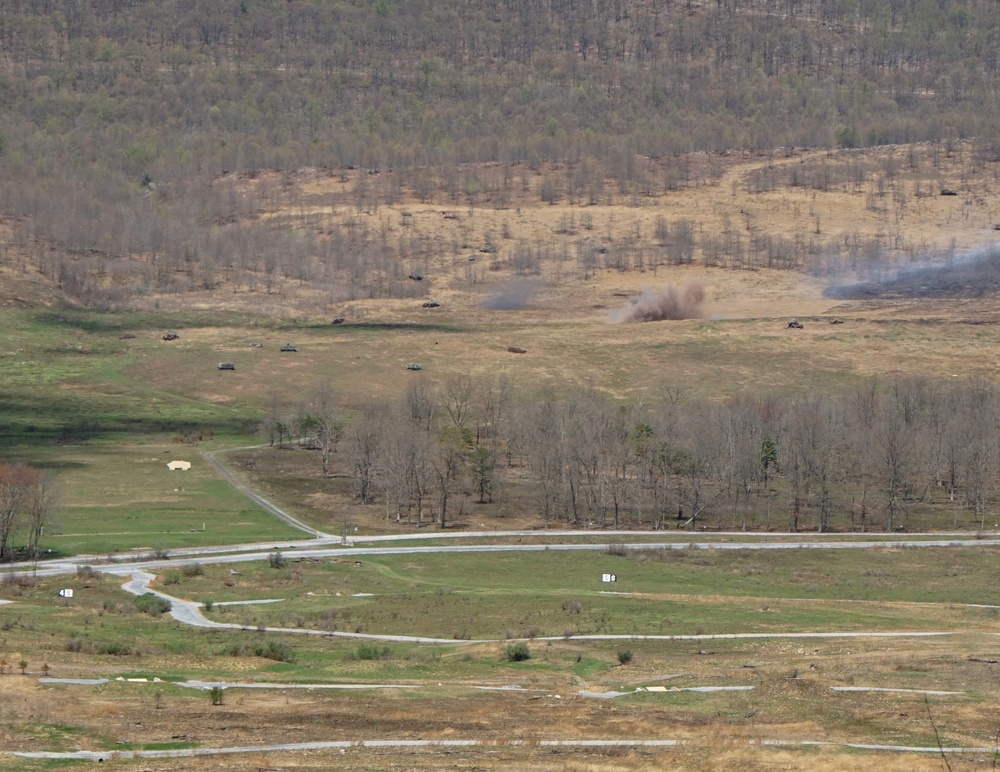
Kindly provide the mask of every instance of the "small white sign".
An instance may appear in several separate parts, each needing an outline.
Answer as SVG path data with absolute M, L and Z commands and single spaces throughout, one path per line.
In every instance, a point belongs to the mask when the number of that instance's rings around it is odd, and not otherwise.
M 610 574 L 606 573 L 602 575 L 602 582 L 609 583 L 616 582 L 617 578 L 615 574 Z
M 72 588 L 65 588 L 67 589 L 62 589 L 58 591 L 58 596 L 66 598 L 72 598 L 74 591 Z

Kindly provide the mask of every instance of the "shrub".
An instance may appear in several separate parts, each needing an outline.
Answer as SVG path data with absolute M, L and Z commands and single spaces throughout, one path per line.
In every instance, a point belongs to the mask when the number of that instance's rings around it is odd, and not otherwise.
M 77 579 L 94 579 L 99 577 L 100 575 L 92 566 L 86 565 L 81 565 L 77 567 Z
M 583 610 L 583 605 L 579 600 L 568 598 L 562 600 L 562 610 L 571 614 L 580 614 Z
M 284 557 L 280 551 L 276 550 L 269 557 L 269 563 L 272 568 L 284 568 L 287 563 Z
M 265 643 L 259 644 L 254 647 L 254 653 L 256 656 L 282 662 L 293 662 L 293 651 L 291 647 L 284 643 L 279 641 L 270 640 Z
M 211 703 L 214 706 L 223 705 L 224 691 L 222 687 L 218 686 L 214 686 L 209 689 L 209 695 Z
M 619 557 L 627 557 L 627 549 L 623 544 L 617 543 L 609 543 L 606 548 L 606 554 Z
M 369 661 L 376 660 L 388 660 L 392 658 L 393 654 L 391 649 L 386 645 L 379 647 L 378 645 L 369 643 L 361 643 L 356 649 L 352 655 L 352 659 Z
M 508 661 L 515 662 L 525 661 L 531 658 L 530 648 L 526 642 L 521 641 L 508 646 L 506 650 L 506 654 Z
M 632 662 L 633 658 L 633 651 L 625 649 L 627 650 L 619 650 L 617 653 L 617 657 L 620 665 L 624 666 Z
M 227 656 L 240 657 L 251 656 L 253 652 L 251 647 L 245 643 L 236 643 L 222 649 L 221 653 Z
M 152 593 L 146 593 L 137 597 L 134 602 L 135 608 L 139 611 L 153 616 L 157 616 L 170 611 L 172 607 L 171 602 Z
M 30 575 L 15 573 L 4 574 L 2 581 L 3 587 L 10 590 L 14 590 L 16 594 L 20 594 L 20 590 L 33 587 L 35 583 L 34 579 Z
M 133 649 L 127 644 L 117 641 L 100 644 L 97 648 L 97 652 L 100 654 L 115 656 L 127 656 L 133 653 Z
M 85 644 L 82 638 L 74 637 L 68 638 L 64 645 L 64 649 L 69 652 L 82 652 L 85 648 Z
M 197 562 L 185 564 L 181 568 L 182 575 L 189 578 L 204 575 L 204 570 L 201 564 Z

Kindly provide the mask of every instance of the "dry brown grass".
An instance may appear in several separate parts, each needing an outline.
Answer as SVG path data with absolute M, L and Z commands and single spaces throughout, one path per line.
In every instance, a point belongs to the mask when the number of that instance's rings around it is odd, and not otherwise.
M 328 378 L 352 407 L 374 396 L 394 396 L 415 375 L 402 372 L 406 362 L 420 361 L 432 382 L 454 375 L 507 373 L 522 389 L 595 387 L 621 399 L 654 393 L 666 383 L 693 396 L 726 396 L 737 392 L 836 387 L 870 374 L 913 373 L 1000 375 L 995 357 L 997 310 L 992 298 L 891 301 L 838 301 L 823 297 L 824 281 L 796 271 L 733 271 L 696 265 L 582 275 L 575 260 L 546 262 L 526 307 L 507 311 L 486 311 L 481 303 L 511 278 L 509 268 L 491 271 L 490 263 L 522 242 L 573 255 L 576 241 L 597 247 L 636 237 L 652 244 L 656 218 L 689 218 L 703 234 L 731 228 L 745 237 L 757 232 L 831 242 L 855 234 L 911 249 L 977 246 L 992 238 L 991 224 L 1000 220 L 1000 190 L 995 165 L 974 163 L 972 145 L 956 144 L 950 155 L 942 149 L 936 169 L 925 162 L 919 172 L 906 172 L 907 148 L 884 148 L 847 155 L 813 151 L 716 159 L 718 181 L 651 197 L 627 198 L 611 194 L 598 205 L 541 204 L 536 193 L 546 168 L 518 169 L 528 187 L 503 210 L 486 202 L 421 203 L 405 199 L 394 205 L 359 210 L 351 198 L 355 172 L 300 174 L 301 206 L 264 214 L 274 220 L 323 231 L 335 222 L 360 221 L 393 241 L 406 232 L 428 246 L 424 284 L 441 308 L 421 309 L 421 299 L 362 299 L 332 303 L 328 293 L 284 282 L 281 294 L 234 292 L 224 285 L 217 292 L 149 298 L 163 309 L 230 308 L 326 326 L 334 313 L 347 316 L 346 327 L 279 331 L 238 328 L 188 330 L 173 346 L 175 355 L 141 363 L 142 374 L 170 388 L 222 403 L 242 400 L 263 401 L 269 391 L 295 395 Z M 609 324 L 609 315 L 643 287 L 667 282 L 678 285 L 696 279 L 705 282 L 703 319 L 633 325 Z M 767 193 L 750 193 L 746 180 L 770 167 L 813 166 L 853 163 L 866 171 L 865 181 L 821 191 L 808 187 L 782 187 Z M 239 360 L 236 376 L 221 377 L 210 366 L 223 358 Z M 299 354 L 279 358 L 272 350 L 295 336 Z M 945 184 L 960 188 L 961 196 L 941 197 L 936 193 Z M 879 178 L 890 165 L 897 169 L 878 196 Z M 805 330 L 785 330 L 789 317 L 801 318 Z M 487 241 L 498 247 L 496 256 L 477 251 Z M 243 182 L 249 189 L 266 183 L 266 175 Z M 960 323 L 971 319 L 987 323 L 976 327 Z M 263 342 L 264 350 L 250 350 L 250 342 Z M 829 326 L 835 316 L 847 324 Z

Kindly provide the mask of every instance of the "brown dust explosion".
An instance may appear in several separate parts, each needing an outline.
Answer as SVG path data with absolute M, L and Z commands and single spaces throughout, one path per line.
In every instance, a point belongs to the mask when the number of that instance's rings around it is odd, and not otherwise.
M 687 282 L 680 287 L 668 284 L 656 288 L 648 287 L 643 289 L 639 295 L 630 298 L 627 305 L 612 312 L 610 319 L 611 323 L 649 322 L 700 318 L 702 314 L 701 307 L 705 295 L 703 281 L 698 280 Z

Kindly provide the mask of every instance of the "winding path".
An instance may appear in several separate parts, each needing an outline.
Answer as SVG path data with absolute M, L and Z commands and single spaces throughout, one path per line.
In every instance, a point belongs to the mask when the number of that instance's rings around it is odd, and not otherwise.
M 178 622 L 200 628 L 226 629 L 373 640 L 389 642 L 439 644 L 466 644 L 501 643 L 509 639 L 462 639 L 320 630 L 314 629 L 256 626 L 250 627 L 233 623 L 223 623 L 208 619 L 202 614 L 202 603 L 178 598 L 154 589 L 150 585 L 156 576 L 146 571 L 133 569 L 129 573 L 129 578 L 122 586 L 125 591 L 135 595 L 151 593 L 171 603 L 170 615 Z M 956 634 L 950 631 L 887 632 L 873 631 L 847 631 L 843 632 L 785 632 L 670 635 L 632 634 L 582 634 L 570 636 L 573 640 L 632 641 L 695 641 L 765 639 L 894 638 L 914 638 L 946 636 Z M 566 640 L 567 636 L 538 636 L 531 640 L 548 642 Z M 120 571 L 112 570 L 107 573 L 120 574 Z
M 217 455 L 222 451 L 207 451 L 202 455 L 219 474 L 246 497 L 287 524 L 313 537 L 307 540 L 193 548 L 171 551 L 175 560 L 150 559 L 133 553 L 123 562 L 99 564 L 100 557 L 85 556 L 49 562 L 35 568 L 30 564 L 9 565 L 8 571 L 35 569 L 40 577 L 75 573 L 80 566 L 91 565 L 95 570 L 124 577 L 123 589 L 136 595 L 151 592 L 171 603 L 171 617 L 180 623 L 201 628 L 244 630 L 252 628 L 206 619 L 198 602 L 177 598 L 150 587 L 155 570 L 178 565 L 176 558 L 194 559 L 207 563 L 233 563 L 268 559 L 278 548 L 303 558 L 356 557 L 370 555 L 587 550 L 605 550 L 609 540 L 641 538 L 645 541 L 615 545 L 625 549 L 680 549 L 703 548 L 735 550 L 814 549 L 849 549 L 1000 546 L 993 538 L 982 539 L 966 534 L 914 534 L 907 538 L 874 538 L 870 535 L 812 535 L 806 540 L 799 534 L 695 534 L 666 532 L 584 531 L 431 532 L 399 535 L 340 538 L 308 526 L 248 487 Z M 145 750 L 53 752 L 16 752 L 17 757 L 38 759 L 103 761 L 108 759 L 177 758 L 246 753 L 387 748 L 467 748 L 504 745 L 512 747 L 593 748 L 603 747 L 660 748 L 698 743 L 679 739 L 610 739 L 503 741 L 470 739 L 430 740 L 372 739 L 208 748 Z M 955 635 L 955 631 L 913 632 L 852 632 L 784 632 L 683 635 L 577 635 L 573 640 L 672 640 L 703 641 L 729 639 L 913 638 Z M 826 747 L 878 751 L 947 754 L 994 754 L 996 747 L 925 747 L 833 742 L 822 740 L 740 739 L 749 747 Z M 252 631 L 369 639 L 392 642 L 444 644 L 499 643 L 498 639 L 465 640 L 403 635 L 386 635 L 274 627 L 256 628 Z M 402 546 L 411 541 L 451 539 L 593 538 L 601 540 L 589 543 L 421 545 Z M 330 684 L 295 688 L 349 688 Z M 191 687 L 208 688 L 220 685 L 191 682 Z M 565 637 L 539 637 L 538 641 L 561 641 Z M 351 685 L 350 688 L 377 688 L 381 685 Z M 91 683 L 91 679 L 78 679 L 77 683 Z

